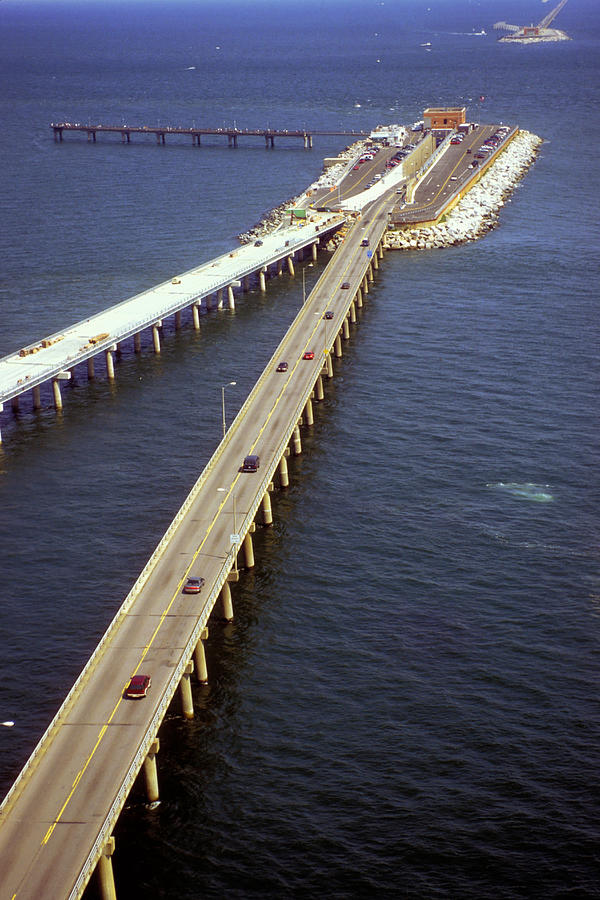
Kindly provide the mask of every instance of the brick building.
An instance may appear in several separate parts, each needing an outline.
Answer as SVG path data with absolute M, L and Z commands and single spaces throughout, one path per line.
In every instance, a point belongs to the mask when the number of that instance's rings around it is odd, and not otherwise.
M 438 108 L 427 108 L 424 112 L 424 129 L 457 129 L 459 125 L 466 123 L 466 107 L 440 107 Z

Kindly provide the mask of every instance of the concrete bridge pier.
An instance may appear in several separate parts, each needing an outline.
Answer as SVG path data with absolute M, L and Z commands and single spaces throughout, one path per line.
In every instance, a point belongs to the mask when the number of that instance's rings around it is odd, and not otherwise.
M 15 414 L 18 413 L 19 409 L 19 394 L 11 399 L 11 405 L 12 409 Z M 4 405 L 0 404 L 0 413 L 3 409 L 3 406 Z
M 255 562 L 251 532 L 249 530 L 244 538 L 243 545 L 245 568 L 254 568 Z
M 222 310 L 223 306 L 223 289 L 219 289 L 217 292 L 216 298 L 217 302 L 217 308 Z
M 95 376 L 95 364 L 94 357 L 90 357 L 87 361 L 87 371 L 88 379 L 92 380 Z
M 264 495 L 262 499 L 262 525 L 267 526 L 272 525 L 273 521 L 272 507 L 271 503 L 269 490 L 267 490 Z
M 233 621 L 234 615 L 230 586 L 226 580 L 222 587 L 220 595 L 222 618 L 229 622 Z
M 41 407 L 41 399 L 40 388 L 39 386 L 35 386 L 32 391 L 33 405 L 33 410 L 39 410 Z
M 378 246 L 377 249 L 377 253 L 380 260 L 383 259 L 384 254 L 384 250 L 383 241 L 381 241 Z
M 200 304 L 196 301 L 192 306 L 192 312 L 193 324 L 194 330 L 199 331 L 200 329 L 200 319 L 199 312 Z
M 194 662 L 196 675 L 196 679 L 199 683 L 206 684 L 208 681 L 208 674 L 205 651 L 203 642 L 208 638 L 209 632 L 207 627 L 201 633 L 194 652 Z
M 112 835 L 104 847 L 96 868 L 98 885 L 100 893 L 101 900 L 116 900 L 116 891 L 111 857 L 115 849 L 115 839 Z
M 363 300 L 362 290 L 359 288 L 356 293 L 356 304 L 360 310 L 361 308 L 362 310 Z
M 259 284 L 261 292 L 266 292 L 266 288 L 265 269 L 261 269 L 259 272 Z
M 160 334 L 159 330 L 162 325 L 162 320 L 160 320 L 152 326 L 153 338 L 153 342 L 154 350 L 156 354 L 160 354 L 161 350 L 160 341 Z
M 230 310 L 235 310 L 235 298 L 233 288 L 231 284 L 227 286 L 228 306 Z
M 285 453 L 280 460 L 279 465 L 279 471 L 280 485 L 283 489 L 289 486 L 289 476 L 286 455 L 285 457 Z
M 288 255 L 287 259 L 289 274 L 292 276 L 296 275 L 295 274 L 293 258 L 293 254 L 289 256 Z
M 352 324 L 356 324 L 357 320 L 356 310 L 356 306 L 354 300 L 353 300 L 350 305 L 349 311 L 350 321 Z
M 293 448 L 294 455 L 301 455 L 302 451 L 301 439 L 299 425 L 297 424 L 294 429 L 292 440 Z
M 306 426 L 312 426 L 314 423 L 314 417 L 312 401 L 309 397 L 306 403 L 304 414 L 305 422 Z
M 52 379 L 52 384 L 54 401 L 54 405 L 56 410 L 62 410 L 63 406 L 59 378 Z
M 322 401 L 324 398 L 324 392 L 322 376 L 320 374 L 316 380 L 315 387 L 315 397 L 317 401 Z
M 159 791 L 157 771 L 156 756 L 159 750 L 159 740 L 158 737 L 153 740 L 151 744 L 143 765 L 147 799 L 149 803 L 156 803 L 159 799 Z
M 281 258 L 277 260 L 277 276 L 281 276 L 282 275 L 283 267 L 283 258 L 282 260 Z
M 374 280 L 374 275 L 373 268 L 372 264 L 370 264 L 367 271 L 367 278 L 368 282 L 372 283 Z
M 342 349 L 341 339 L 339 333 L 336 336 L 334 343 L 334 350 L 336 358 L 341 358 L 343 354 Z
M 177 311 L 176 310 L 174 320 L 175 318 L 175 327 L 177 331 L 181 328 L 182 320 L 182 316 L 181 311 Z
M 311 250 L 312 258 L 313 262 L 317 261 L 318 255 L 318 240 L 311 245 Z
M 193 719 L 194 717 L 193 699 L 192 694 L 190 676 L 193 671 L 193 663 L 191 660 L 185 668 L 179 685 L 182 710 L 183 715 L 187 719 Z
M 242 288 L 245 293 L 247 293 L 250 289 L 250 282 L 249 277 L 250 276 L 246 275 L 242 277 Z
M 362 285 L 361 285 L 363 293 L 363 296 L 366 296 L 369 292 L 368 279 L 366 275 L 365 275 L 363 279 Z
M 115 379 L 115 372 L 113 354 L 113 348 L 110 348 L 105 351 L 107 377 L 110 381 Z
M 134 351 L 136 354 L 141 352 L 141 334 L 142 333 L 138 332 L 134 335 Z
M 333 370 L 332 357 L 329 351 L 326 356 L 326 374 L 329 379 L 333 378 L 334 373 Z
M 342 335 L 344 340 L 348 340 L 350 336 L 349 321 L 348 317 L 345 317 L 343 322 L 342 329 Z

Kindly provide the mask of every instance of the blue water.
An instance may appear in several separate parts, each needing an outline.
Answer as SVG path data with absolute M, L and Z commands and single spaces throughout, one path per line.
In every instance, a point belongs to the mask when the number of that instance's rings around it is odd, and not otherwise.
M 360 129 L 391 121 L 411 123 L 427 105 L 465 103 L 473 119 L 516 123 L 546 139 L 539 158 L 501 213 L 499 227 L 477 243 L 431 253 L 387 254 L 315 423 L 292 467 L 291 489 L 275 497 L 275 526 L 256 535 L 257 566 L 237 586 L 235 625 L 210 629 L 208 687 L 196 690 L 197 717 L 188 724 L 174 710 L 161 731 L 159 770 L 162 804 L 150 812 L 136 788 L 118 826 L 114 861 L 119 898 L 371 897 L 460 898 L 598 897 L 600 580 L 598 566 L 598 257 L 597 172 L 600 16 L 593 4 L 568 3 L 556 21 L 574 40 L 526 48 L 496 44 L 493 21 L 536 22 L 549 8 L 534 2 L 331 4 L 39 4 L 4 1 L 0 6 L 2 228 L 0 232 L 0 355 L 11 351 L 231 248 L 236 234 L 319 176 L 323 158 L 342 149 L 344 138 L 316 138 L 313 151 L 283 141 L 267 152 L 260 140 L 230 151 L 218 139 L 195 149 L 180 139 L 160 148 L 152 141 L 100 138 L 95 146 L 72 134 L 56 145 L 48 125 L 52 120 Z M 0 487 L 1 607 L 0 720 L 15 720 L 14 728 L 0 727 L 0 777 L 7 790 L 218 441 L 222 384 L 237 381 L 227 392 L 227 418 L 234 416 L 301 302 L 301 280 L 283 278 L 239 301 L 236 312 L 204 316 L 200 334 L 167 326 L 162 355 L 125 353 L 111 387 L 102 376 L 64 388 L 65 409 L 1 413 Z M 304 271 L 310 288 L 326 257 Z

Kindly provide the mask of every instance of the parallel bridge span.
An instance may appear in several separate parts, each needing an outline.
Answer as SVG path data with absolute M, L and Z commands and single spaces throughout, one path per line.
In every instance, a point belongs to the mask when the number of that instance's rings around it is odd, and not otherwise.
M 198 680 L 208 680 L 203 645 L 210 614 L 217 608 L 226 620 L 234 617 L 229 582 L 238 580 L 238 555 L 246 567 L 254 566 L 252 538 L 257 518 L 265 525 L 272 523 L 271 491 L 288 485 L 287 456 L 302 452 L 301 428 L 313 423 L 313 402 L 323 398 L 325 381 L 334 375 L 332 357 L 342 355 L 342 341 L 348 338 L 383 254 L 382 239 L 395 196 L 386 195 L 364 210 L 339 247 L 118 612 L 95 651 L 0 807 L 0 867 L 5 895 L 16 900 L 37 900 L 41 896 L 79 898 L 95 869 L 104 900 L 116 896 L 110 857 L 114 849 L 113 830 L 134 780 L 143 769 L 148 800 L 159 800 L 156 755 L 159 750 L 158 728 L 175 693 L 179 690 L 184 717 L 194 716 L 190 677 L 195 668 Z M 148 697 L 137 702 L 124 699 L 123 692 L 131 674 L 150 673 L 153 681 Z M 201 595 L 182 594 L 182 587 L 190 572 L 207 579 Z M 240 462 L 247 453 L 259 454 L 262 463 L 257 473 L 240 473 Z M 275 372 L 281 358 L 290 362 L 287 373 Z
M 347 218 L 341 213 L 320 213 L 312 212 L 305 224 L 282 228 L 264 238 L 260 245 L 247 244 L 128 299 L 66 329 L 27 346 L 12 354 L 0 359 L 0 414 L 4 404 L 10 401 L 16 412 L 22 395 L 31 393 L 33 408 L 38 410 L 42 404 L 40 386 L 51 383 L 54 407 L 62 409 L 61 381 L 70 381 L 78 364 L 86 363 L 88 377 L 94 377 L 96 356 L 104 356 L 107 378 L 115 379 L 114 355 L 124 341 L 133 338 L 135 352 L 141 349 L 141 332 L 151 328 L 154 351 L 160 353 L 162 320 L 174 315 L 177 327 L 183 310 L 191 309 L 195 330 L 200 328 L 199 310 L 201 305 L 235 309 L 235 291 L 239 288 L 248 289 L 250 276 L 257 276 L 261 291 L 266 290 L 266 278 L 275 267 L 280 274 L 284 265 L 293 275 L 295 258 L 310 248 L 314 259 L 320 242 L 342 226 Z

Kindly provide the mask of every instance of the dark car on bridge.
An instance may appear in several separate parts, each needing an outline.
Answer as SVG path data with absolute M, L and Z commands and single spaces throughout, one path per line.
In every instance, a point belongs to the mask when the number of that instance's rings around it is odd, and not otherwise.
M 276 372 L 284 372 L 288 371 L 288 363 L 285 361 L 281 361 L 278 365 L 276 369 Z
M 134 675 L 131 679 L 125 691 L 125 697 L 133 699 L 139 699 L 146 696 L 151 684 L 151 677 L 148 675 Z
M 258 470 L 260 463 L 260 459 L 258 455 L 247 455 L 244 460 L 242 468 L 242 472 L 255 472 Z
M 324 314 L 323 318 L 327 320 L 331 320 L 334 318 L 334 314 L 333 311 L 326 311 Z

